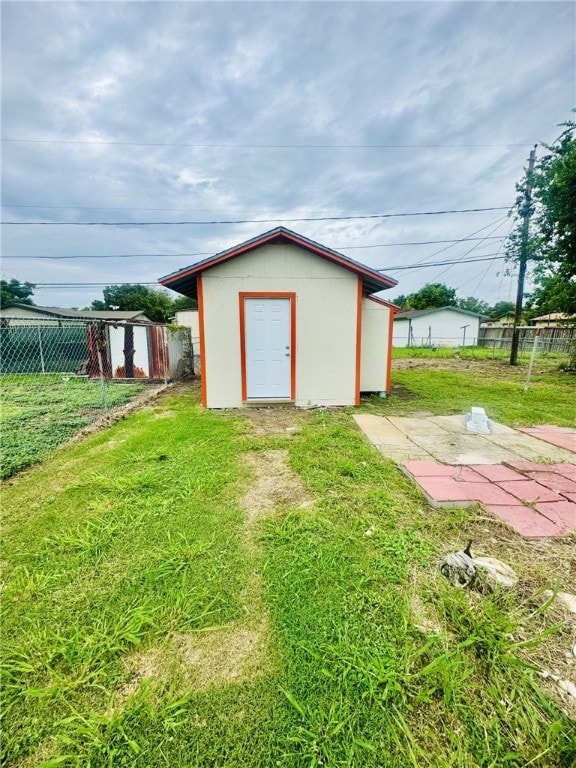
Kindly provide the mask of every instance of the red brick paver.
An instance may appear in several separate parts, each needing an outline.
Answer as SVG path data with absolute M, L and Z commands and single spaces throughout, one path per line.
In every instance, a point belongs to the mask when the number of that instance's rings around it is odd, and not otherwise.
M 548 488 L 533 480 L 527 479 L 510 482 L 499 482 L 497 485 L 502 489 L 519 499 L 529 502 L 534 502 L 538 501 L 545 502 L 551 502 L 562 501 L 562 497 L 558 494 Z
M 576 529 L 576 494 L 574 477 L 576 466 L 571 464 L 544 465 L 531 462 L 511 462 L 508 467 L 500 465 L 472 465 L 467 467 L 447 465 L 428 461 L 403 461 L 403 466 L 424 491 L 432 506 L 466 506 L 480 502 L 493 514 L 525 537 L 550 537 L 567 535 Z
M 564 534 L 570 533 L 576 526 L 576 504 L 567 500 L 563 500 L 559 502 L 547 503 L 539 503 L 535 505 L 536 511 L 550 520 L 557 524 Z
M 478 473 L 487 479 L 494 482 L 505 481 L 523 480 L 525 476 L 503 465 L 471 465 L 471 469 Z
M 576 430 L 568 428 L 556 427 L 552 425 L 540 425 L 530 428 L 518 428 L 518 430 L 546 442 L 576 453 Z
M 551 472 L 543 471 L 541 472 L 530 472 L 528 473 L 534 480 L 552 490 L 562 494 L 569 493 L 576 494 L 576 481 L 557 472 Z
M 523 536 L 531 538 L 536 537 L 555 537 L 564 534 L 564 530 L 555 523 L 537 512 L 528 507 L 521 505 L 511 507 L 494 505 L 490 505 L 486 507 L 491 513 L 512 527 Z

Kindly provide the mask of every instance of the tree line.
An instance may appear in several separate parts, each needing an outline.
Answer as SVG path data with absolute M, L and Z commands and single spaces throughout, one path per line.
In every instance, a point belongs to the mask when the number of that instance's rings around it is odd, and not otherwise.
M 514 303 L 509 301 L 500 301 L 491 306 L 488 302 L 472 297 L 462 298 L 457 296 L 457 290 L 442 283 L 432 283 L 426 285 L 417 292 L 407 295 L 401 295 L 390 301 L 404 310 L 418 310 L 445 307 L 455 307 L 480 314 L 495 319 L 514 312 Z

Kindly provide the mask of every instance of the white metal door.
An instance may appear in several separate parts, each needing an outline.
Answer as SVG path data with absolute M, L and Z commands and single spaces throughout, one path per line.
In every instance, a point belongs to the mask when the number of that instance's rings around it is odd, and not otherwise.
M 290 302 L 290 298 L 245 298 L 245 314 L 246 394 L 248 399 L 289 399 L 291 395 Z

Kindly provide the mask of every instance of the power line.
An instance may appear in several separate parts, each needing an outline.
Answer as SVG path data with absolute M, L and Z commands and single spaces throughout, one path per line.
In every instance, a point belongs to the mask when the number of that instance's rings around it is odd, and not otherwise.
M 232 225 L 252 223 L 268 223 L 283 222 L 290 223 L 312 221 L 331 221 L 383 219 L 416 216 L 426 216 L 450 214 L 484 212 L 500 210 L 510 210 L 510 206 L 496 206 L 492 207 L 461 209 L 452 209 L 436 211 L 428 211 L 382 214 L 357 215 L 326 217 L 310 217 L 266 219 L 253 220 L 247 219 L 230 220 L 186 221 L 164 221 L 152 222 L 146 221 L 124 222 L 73 222 L 69 221 L 59 222 L 49 221 L 31 222 L 18 222 L 12 221 L 0 222 L 1 225 L 31 226 L 133 226 L 206 225 Z
M 509 217 L 506 215 L 476 230 L 465 237 L 461 238 L 450 244 L 433 252 L 419 261 L 418 263 L 425 267 L 427 262 L 434 257 L 454 247 L 456 244 L 476 239 L 482 241 L 477 245 L 481 245 L 484 240 L 488 239 L 491 235 L 502 222 Z M 490 235 L 484 236 L 480 238 L 474 238 L 473 236 L 493 226 L 495 224 L 496 226 L 491 231 Z M 471 251 L 467 251 L 464 256 L 468 254 Z
M 473 247 L 460 256 L 453 264 L 462 263 L 466 256 L 467 256 L 481 246 L 482 243 L 476 243 Z M 448 272 L 453 265 L 451 263 L 446 269 L 441 271 L 432 281 L 436 281 L 447 272 Z M 498 221 L 495 226 L 493 230 L 491 230 L 489 234 L 492 234 L 500 225 L 501 221 Z
M 5 255 L 2 259 L 33 260 L 44 260 L 93 259 L 124 258 L 160 258 L 191 257 L 211 255 L 213 252 L 199 252 L 195 253 L 161 253 L 139 254 L 106 254 L 84 255 L 44 255 L 40 256 L 28 255 Z M 471 237 L 448 240 L 441 240 L 421 241 L 348 246 L 336 246 L 335 250 L 369 249 L 376 248 L 425 245 L 441 243 L 458 243 L 476 240 L 500 240 L 505 238 L 505 235 L 482 238 Z
M 43 139 L 33 139 L 11 138 L 6 137 L 1 139 L 1 142 L 20 143 L 104 146 L 134 146 L 196 148 L 201 149 L 209 148 L 250 149 L 449 149 L 472 148 L 507 148 L 532 146 L 531 144 L 521 143 L 492 143 L 470 144 L 278 144 L 206 143 L 154 142 L 136 142 L 85 140 Z
M 84 283 L 36 283 L 36 288 L 55 288 L 78 287 L 92 287 L 107 286 L 112 284 L 117 285 L 135 285 L 158 286 L 158 282 L 120 282 L 116 283 L 109 281 L 106 283 L 88 282 Z M 505 256 L 496 254 L 489 254 L 482 257 L 476 257 L 465 262 L 467 264 L 472 262 L 491 261 L 501 259 L 505 259 Z M 415 265 L 398 265 L 376 270 L 380 272 L 385 272 L 418 268 L 422 268 L 422 265 L 417 264 Z M 460 263 L 456 260 L 454 261 L 445 261 L 432 263 L 424 265 L 426 267 L 433 267 L 448 264 Z
M 410 265 L 404 265 L 392 266 L 376 270 L 380 272 L 386 272 L 410 269 L 420 269 L 430 267 L 449 265 L 458 264 L 465 265 L 476 262 L 500 260 L 506 258 L 505 256 L 497 253 L 493 254 L 489 254 L 481 257 L 476 257 L 462 261 L 461 258 L 436 262 L 431 262 L 426 264 L 418 263 Z

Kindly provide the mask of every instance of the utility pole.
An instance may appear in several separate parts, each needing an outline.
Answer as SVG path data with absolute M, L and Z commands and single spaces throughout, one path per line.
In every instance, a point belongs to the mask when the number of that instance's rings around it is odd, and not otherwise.
M 526 184 L 524 194 L 525 195 L 523 220 L 521 236 L 521 246 L 518 282 L 512 340 L 511 344 L 510 365 L 517 365 L 517 361 L 519 341 L 519 325 L 523 306 L 524 284 L 527 265 L 529 233 L 529 225 L 531 214 L 532 190 L 532 181 L 537 145 L 530 152 Z

